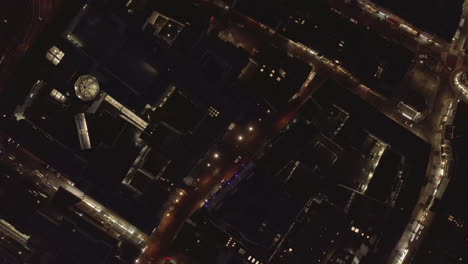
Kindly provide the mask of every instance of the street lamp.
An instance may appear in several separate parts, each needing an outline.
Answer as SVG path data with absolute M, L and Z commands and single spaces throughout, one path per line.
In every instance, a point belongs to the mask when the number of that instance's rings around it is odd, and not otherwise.
M 243 136 L 241 135 L 239 135 L 237 139 L 239 140 L 237 141 L 242 141 L 243 140 Z
M 214 153 L 213 156 L 215 159 L 219 158 L 219 153 Z
M 249 126 L 248 129 L 251 133 L 254 129 L 253 126 Z

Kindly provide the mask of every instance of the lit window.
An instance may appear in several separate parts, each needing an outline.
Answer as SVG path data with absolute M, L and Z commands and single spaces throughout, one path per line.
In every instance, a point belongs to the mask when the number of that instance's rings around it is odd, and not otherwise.
M 212 117 L 216 117 L 219 116 L 220 112 L 216 109 L 214 107 L 210 107 L 208 110 L 208 114 Z
M 67 97 L 55 89 L 54 89 L 50 92 L 50 96 L 56 100 L 61 103 L 65 103 L 65 102 L 67 98 Z
M 56 66 L 57 65 L 58 65 L 63 58 L 65 54 L 59 49 L 55 46 L 52 46 L 48 51 L 46 55 L 46 58 Z

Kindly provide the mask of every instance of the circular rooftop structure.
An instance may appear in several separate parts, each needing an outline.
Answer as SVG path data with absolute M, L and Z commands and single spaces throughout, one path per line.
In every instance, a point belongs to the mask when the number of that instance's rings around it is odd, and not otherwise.
M 462 98 L 465 102 L 468 102 L 468 69 L 464 68 L 454 72 L 452 79 L 452 84 L 455 90 Z
M 79 77 L 75 83 L 74 87 L 76 96 L 80 99 L 84 101 L 89 101 L 94 100 L 99 93 L 100 89 L 98 80 L 93 76 L 91 75 L 84 75 Z

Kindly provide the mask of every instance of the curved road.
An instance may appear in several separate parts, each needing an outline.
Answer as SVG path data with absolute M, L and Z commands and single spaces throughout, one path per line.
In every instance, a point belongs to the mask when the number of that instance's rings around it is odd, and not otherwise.
M 263 124 L 265 131 L 272 130 L 269 134 L 258 135 L 253 139 L 257 142 L 266 142 L 269 136 L 277 132 L 292 119 L 301 105 L 321 82 L 323 75 L 322 71 L 335 74 L 337 79 L 351 85 L 353 92 L 373 105 L 379 105 L 386 102 L 386 98 L 382 98 L 370 89 L 364 86 L 345 70 L 322 57 L 319 58 L 315 52 L 301 44 L 293 42 L 279 35 L 273 30 L 248 17 L 237 14 L 246 25 L 250 25 L 258 31 L 260 37 L 265 37 L 293 56 L 313 63 L 320 72 L 310 84 L 304 84 L 299 96 L 288 106 L 288 110 L 276 116 L 269 125 Z M 200 175 L 201 183 L 200 188 L 194 192 L 186 195 L 181 192 L 181 202 L 172 205 L 173 211 L 168 212 L 163 218 L 158 228 L 155 229 L 151 237 L 151 242 L 135 263 L 156 263 L 162 257 L 169 252 L 171 243 L 180 228 L 188 217 L 201 206 L 206 196 L 224 179 L 233 175 L 235 171 L 235 167 L 225 164 L 216 173 Z M 419 202 L 414 209 L 414 219 L 424 218 L 428 209 L 420 206 L 427 198 L 429 194 L 438 192 L 436 196 L 441 196 L 445 189 L 440 186 L 441 181 L 446 180 L 448 167 L 438 157 L 442 132 L 438 127 L 446 122 L 441 120 L 444 115 L 451 116 L 447 111 L 451 113 L 456 109 L 455 99 L 446 87 L 439 87 L 439 95 L 433 108 L 430 124 L 420 131 L 413 128 L 404 127 L 434 146 L 431 156 L 431 165 L 428 169 L 427 174 L 428 179 L 434 182 L 429 187 L 421 191 Z M 408 248 L 414 249 L 418 246 L 414 244 L 408 246 L 410 237 L 406 231 L 402 236 L 389 261 L 391 263 L 402 263 L 406 258 L 400 254 L 408 254 Z M 420 30 L 418 35 L 425 36 L 412 42 L 408 41 L 407 45 L 414 45 L 421 42 L 433 48 L 435 54 L 439 54 L 448 48 L 446 43 L 439 44 L 438 39 Z M 382 112 L 395 121 L 401 123 L 395 115 L 396 111 L 395 106 L 389 105 L 389 109 L 377 108 Z M 407 25 L 394 30 L 395 35 L 398 40 L 398 30 L 403 34 L 402 29 L 413 27 L 398 17 L 397 23 Z M 209 3 L 224 9 L 224 5 L 215 0 L 204 0 L 202 2 Z M 373 5 L 371 14 L 377 13 L 379 7 Z M 363 7 L 367 7 L 367 2 L 363 0 L 359 2 Z M 392 13 L 386 15 L 396 18 Z M 427 41 L 428 35 L 432 41 Z M 412 221 L 408 225 L 409 231 Z M 417 50 L 417 47 L 411 50 Z
M 0 15 L 3 21 L 0 21 L 3 25 L 0 28 L 1 39 L 0 44 L 0 93 L 6 89 L 11 75 L 15 73 L 16 68 L 28 50 L 35 42 L 48 24 L 50 24 L 60 9 L 63 0 L 16 0 L 14 1 L 6 1 L 2 6 Z

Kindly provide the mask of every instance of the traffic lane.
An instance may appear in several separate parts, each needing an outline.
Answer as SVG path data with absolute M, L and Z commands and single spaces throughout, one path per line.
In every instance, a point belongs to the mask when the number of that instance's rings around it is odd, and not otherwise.
M 7 88 L 7 83 L 15 69 L 28 50 L 38 38 L 45 28 L 53 19 L 57 14 L 60 8 L 61 0 L 29 0 L 29 8 L 22 10 L 28 14 L 26 19 L 21 23 L 21 27 L 13 37 L 5 42 L 2 63 L 0 69 L 0 93 Z
M 240 168 L 241 163 L 248 162 L 247 157 L 237 164 L 233 162 L 239 154 L 244 156 L 253 154 L 255 149 L 261 146 L 261 141 L 255 140 L 261 136 L 264 130 L 262 127 L 265 123 L 251 122 L 247 123 L 254 126 L 254 130 L 250 132 L 246 125 L 243 129 L 239 126 L 231 131 L 227 132 L 217 150 L 218 157 L 216 161 L 211 161 L 209 167 L 207 166 L 208 162 L 206 159 L 199 163 L 198 175 L 193 177 L 197 179 L 198 185 L 196 191 L 189 191 L 186 196 L 180 198 L 177 204 L 168 204 L 167 207 L 173 206 L 173 210 L 168 210 L 162 215 L 162 219 L 159 226 L 155 229 L 150 239 L 151 243 L 147 250 L 137 260 L 142 263 L 149 261 L 156 261 L 169 252 L 170 244 L 185 221 L 188 217 L 200 208 L 205 200 L 220 183 L 228 181 Z M 239 142 L 238 137 L 242 132 L 243 138 Z M 267 118 L 264 119 L 266 123 Z
M 30 14 L 26 11 L 31 9 L 29 0 L 19 0 L 15 1 L 7 1 L 3 3 L 0 12 L 0 50 L 2 52 L 7 43 L 14 39 L 18 32 L 20 32 L 29 19 Z
M 205 175 L 198 175 L 200 182 L 197 188 L 194 192 L 188 192 L 179 202 L 174 209 L 164 213 L 160 224 L 152 234 L 150 238 L 150 244 L 147 250 L 137 259 L 139 263 L 146 263 L 150 260 L 150 263 L 157 263 L 157 261 L 170 253 L 170 246 L 186 219 L 187 219 L 202 206 L 204 201 L 212 191 L 215 188 L 223 181 L 229 180 L 229 178 L 233 176 L 238 168 L 238 165 L 233 165 L 225 162 L 219 173 L 215 174 L 205 173 Z M 204 162 L 201 166 L 205 166 Z
M 233 144 L 236 140 L 237 133 L 233 133 L 225 139 L 224 145 L 226 149 L 224 152 L 220 152 L 221 157 L 225 152 L 229 156 L 218 171 L 218 173 L 204 173 L 198 177 L 201 183 L 194 192 L 190 192 L 177 204 L 173 210 L 164 214 L 160 224 L 151 235 L 150 240 L 150 244 L 137 259 L 138 263 L 155 263 L 170 253 L 170 245 L 187 219 L 203 205 L 205 200 L 216 187 L 221 183 L 229 180 L 239 170 L 241 165 L 233 163 L 232 158 L 236 156 L 239 151 L 238 144 Z M 267 143 L 269 139 L 275 135 L 296 116 L 300 108 L 308 99 L 311 95 L 313 91 L 325 81 L 326 77 L 322 77 L 308 81 L 306 86 L 302 90 L 301 96 L 296 99 L 291 101 L 286 110 L 280 114 L 272 114 L 271 122 L 262 122 L 256 129 L 254 134 L 244 142 L 250 147 L 240 152 L 249 154 L 244 158 L 242 163 L 249 162 L 253 155 Z M 205 166 L 205 163 L 201 163 L 200 166 Z
M 385 37 L 393 40 L 414 52 L 418 52 L 422 48 L 426 48 L 431 54 L 439 56 L 443 50 L 439 48 L 433 49 L 431 45 L 421 46 L 415 37 L 402 30 L 397 24 L 391 23 L 384 19 L 379 18 L 375 13 L 362 12 L 363 8 L 358 5 L 354 5 L 346 4 L 342 1 L 330 0 L 331 6 L 345 15 L 352 18 L 364 27 L 369 27 L 373 30 L 378 32 Z M 388 13 L 389 16 L 394 17 L 398 20 L 398 23 L 409 24 L 400 18 L 396 18 L 392 13 Z M 417 29 L 418 32 L 423 32 L 421 30 Z
M 168 211 L 163 214 L 161 221 L 159 225 L 150 236 L 150 242 L 148 248 L 142 252 L 141 256 L 137 259 L 138 263 L 157 263 L 160 259 L 165 257 L 171 253 L 170 247 L 172 242 L 187 219 L 202 206 L 204 201 L 214 187 L 220 183 L 222 179 L 229 177 L 235 173 L 236 166 L 226 164 L 226 173 L 219 173 L 215 175 L 208 174 L 204 176 L 199 176 L 203 179 L 195 192 L 188 192 L 179 202 L 173 210 Z
M 426 202 L 432 194 L 436 197 L 442 197 L 449 180 L 447 173 L 446 173 L 450 168 L 446 168 L 444 173 L 440 169 L 444 167 L 442 161 L 444 160 L 440 154 L 441 141 L 442 137 L 442 131 L 438 130 L 434 136 L 433 150 L 431 151 L 431 155 L 426 176 L 429 180 L 429 183 L 422 189 L 416 206 L 412 214 L 412 221 L 421 220 L 420 217 L 423 216 L 423 220 L 422 224 L 426 227 L 429 227 L 432 221 L 434 214 L 425 215 L 429 208 L 426 208 Z M 400 240 L 397 244 L 393 252 L 392 257 L 389 258 L 390 261 L 401 260 L 400 264 L 411 259 L 401 259 L 400 256 L 405 251 L 407 256 L 411 256 L 418 248 L 423 237 L 428 229 L 429 228 L 424 228 L 421 232 L 420 239 L 411 241 L 411 233 L 410 222 Z M 454 99 L 450 97 L 450 93 L 445 88 L 437 100 L 437 107 L 436 109 L 438 114 L 432 118 L 437 121 L 439 125 L 443 123 L 442 114 L 451 106 L 453 109 L 453 105 L 456 104 Z
M 167 240 L 168 233 L 175 232 L 180 228 L 177 222 L 183 220 L 180 224 L 181 226 L 186 218 L 190 215 L 189 211 L 190 207 L 192 211 L 199 207 L 202 201 L 213 187 L 214 184 L 218 182 L 222 177 L 220 179 L 211 181 L 207 183 L 208 188 L 202 192 L 202 188 L 198 189 L 199 190 L 188 203 L 183 203 L 177 208 L 181 208 L 185 207 L 185 209 L 175 210 L 168 217 L 174 216 L 177 219 L 169 223 L 168 227 L 164 224 L 162 228 L 158 228 L 153 237 L 156 239 L 162 239 L 165 234 Z M 270 39 L 273 38 L 275 44 L 279 44 L 279 46 L 295 56 L 304 59 L 305 56 L 307 62 L 310 62 L 311 58 L 317 59 L 310 56 L 314 55 L 312 51 L 304 46 L 293 42 L 281 36 L 277 35 L 274 31 L 250 18 L 240 15 L 240 16 L 244 18 L 243 22 L 247 24 L 253 25 L 254 30 Z M 283 127 L 287 124 L 296 113 L 301 104 L 298 100 L 293 100 L 290 110 L 280 117 L 273 127 L 276 128 L 274 131 Z M 158 258 L 157 254 L 160 254 L 162 246 L 168 247 L 168 243 L 160 240 L 157 245 L 159 246 L 152 247 L 152 257 L 146 255 L 146 259 L 156 259 Z M 349 79 L 359 87 L 358 82 L 355 78 L 350 78 L 350 74 L 343 76 Z M 329 62 L 325 61 L 325 63 L 328 63 L 328 69 L 332 68 L 336 69 L 336 66 L 330 64 Z M 319 61 L 322 66 L 324 61 Z M 365 94 L 369 94 L 367 90 Z M 344 72 L 343 69 L 340 73 Z M 300 99 L 306 99 L 306 97 Z
M 465 42 L 468 35 L 468 9 L 466 5 L 468 2 L 465 1 L 463 8 L 462 14 L 460 20 L 459 28 L 460 32 L 460 37 L 451 44 L 454 46 L 455 51 L 460 51 L 464 50 Z M 460 21 L 464 21 L 463 23 Z
M 325 58 L 318 56 L 316 52 L 302 44 L 292 41 L 277 33 L 267 26 L 247 16 L 237 13 L 233 13 L 231 17 L 234 20 L 245 25 L 244 29 L 249 29 L 254 32 L 253 36 L 263 36 L 264 39 L 269 39 L 271 44 L 281 49 L 294 57 L 311 64 L 317 69 L 334 73 L 333 78 L 364 100 L 372 105 L 388 117 L 398 123 L 403 127 L 422 139 L 428 141 L 429 137 L 424 129 L 418 126 L 408 126 L 398 112 L 397 105 L 392 103 L 384 96 L 364 85 L 344 68 L 337 64 L 330 61 Z M 245 38 L 230 39 L 235 46 Z M 240 35 L 237 32 L 236 36 Z
M 378 106 L 382 106 L 382 103 L 385 102 L 385 98 L 384 98 L 374 91 L 367 88 L 368 87 L 361 86 L 361 89 L 353 89 L 359 93 L 360 97 L 365 98 L 367 102 L 371 102 L 372 105 Z M 279 43 L 283 43 L 282 46 L 286 46 L 286 50 L 291 53 L 298 57 L 310 57 L 310 55 L 305 52 L 306 50 L 299 47 L 290 41 L 279 38 L 275 39 L 280 40 Z M 349 74 L 344 71 L 346 70 L 342 70 L 338 72 L 342 74 L 340 79 L 346 83 L 351 84 L 351 86 L 346 85 L 346 87 L 360 87 L 359 82 Z M 254 25 L 263 29 L 267 36 L 274 37 L 276 34 L 267 28 L 263 27 L 257 22 L 251 19 L 247 18 L 247 23 Z M 397 111 L 395 107 L 389 107 L 388 115 L 394 120 L 399 121 Z M 422 133 L 424 133 L 424 129 L 420 128 L 414 128 L 412 132 L 419 136 Z M 429 139 L 425 138 L 426 142 Z M 300 53 L 299 56 L 296 54 Z M 409 129 L 408 127 L 405 128 Z
M 83 217 L 83 214 L 88 215 L 84 218 L 95 226 L 118 240 L 124 239 L 138 246 L 147 239 L 146 235 L 130 224 L 74 187 L 73 183 L 55 171 L 28 151 L 11 139 L 7 139 L 3 155 L 0 155 L 0 162 L 10 168 L 15 169 L 18 173 L 27 177 L 26 179 L 36 186 L 37 190 L 51 197 L 56 193 L 59 188 L 63 188 L 82 200 L 69 210 Z M 2 134 L 0 141 L 4 141 Z
M 371 16 L 374 16 L 374 19 L 382 20 L 382 23 L 387 23 L 391 24 L 399 29 L 403 34 L 408 33 L 416 38 L 415 40 L 424 45 L 428 46 L 432 48 L 441 49 L 441 51 L 446 50 L 449 43 L 443 39 L 435 35 L 430 34 L 415 26 L 409 23 L 400 17 L 387 10 L 382 7 L 375 4 L 370 1 L 366 0 L 357 0 L 358 4 L 362 10 Z
M 233 11 L 230 18 L 238 23 L 245 25 L 243 32 L 250 30 L 255 37 L 266 39 L 268 39 L 264 41 L 281 49 L 286 53 L 313 66 L 317 70 L 327 69 L 328 71 L 335 72 L 337 76 L 344 77 L 354 81 L 357 85 L 359 83 L 356 78 L 345 69 L 339 65 L 321 56 L 318 56 L 318 52 L 300 43 L 288 39 L 267 26 L 247 16 Z M 233 41 L 239 41 L 232 44 L 237 45 L 242 44 L 242 39 L 233 39 Z
M 260 32 L 263 33 L 267 32 L 266 33 L 267 36 L 273 37 L 276 35 L 275 32 L 261 24 L 257 22 L 250 18 L 246 18 L 247 24 L 250 24 L 255 25 L 258 27 L 262 28 L 265 32 Z M 293 45 L 296 43 L 291 43 L 291 41 L 289 41 L 285 44 L 291 44 L 296 50 L 300 52 L 301 51 L 303 52 L 302 55 L 300 56 L 304 56 L 304 51 L 307 49 L 298 48 L 298 45 Z M 376 94 L 371 92 L 373 91 L 367 91 L 367 95 L 370 96 L 373 94 L 375 95 Z M 352 81 L 352 82 L 356 81 L 352 78 L 349 78 L 348 81 Z M 288 49 L 288 46 L 287 48 L 288 52 L 291 51 L 295 50 L 293 49 Z M 366 95 L 366 91 L 364 91 L 362 90 L 363 95 Z M 374 100 L 375 99 L 379 99 L 379 96 L 375 96 Z M 348 75 L 348 77 L 350 77 L 348 73 L 344 75 Z M 283 42 L 284 44 L 284 40 L 282 40 Z M 297 56 L 297 52 L 295 55 Z M 370 100 L 365 100 L 368 101 Z
M 264 37 L 264 38 L 269 39 L 269 43 L 271 43 L 294 57 L 312 65 L 316 71 L 321 70 L 334 73 L 336 77 L 345 81 L 353 85 L 353 88 L 361 90 L 361 95 L 367 95 L 372 94 L 371 96 L 379 100 L 386 100 L 386 98 L 373 90 L 369 89 L 360 83 L 354 76 L 341 66 L 323 57 L 317 55 L 317 52 L 300 43 L 292 41 L 277 33 L 261 23 L 241 14 L 236 13 L 232 17 L 233 19 L 237 19 L 247 25 L 249 29 L 256 33 L 255 35 Z
M 464 23 L 463 27 L 459 29 L 460 31 L 460 35 L 452 44 L 455 50 L 459 52 L 463 51 L 465 46 L 466 46 L 466 40 L 468 36 L 468 22 L 466 23 Z M 468 19 L 468 17 L 464 17 L 463 19 Z

